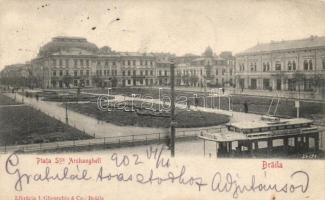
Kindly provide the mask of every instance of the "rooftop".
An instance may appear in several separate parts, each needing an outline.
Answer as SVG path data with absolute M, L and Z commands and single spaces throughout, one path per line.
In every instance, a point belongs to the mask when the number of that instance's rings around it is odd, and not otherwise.
M 308 119 L 302 118 L 295 118 L 291 119 L 281 119 L 279 122 L 275 123 L 265 120 L 246 121 L 242 121 L 234 123 L 229 124 L 230 126 L 235 127 L 241 129 L 247 129 L 262 128 L 276 126 L 287 125 L 304 124 L 308 123 L 312 123 L 313 121 Z
M 254 46 L 245 50 L 245 51 L 239 53 L 236 55 L 241 55 L 257 53 L 268 52 L 286 50 L 293 49 L 310 48 L 321 47 L 325 47 L 325 37 L 311 36 L 308 38 L 301 39 L 295 40 L 271 41 L 270 43 L 261 43 Z

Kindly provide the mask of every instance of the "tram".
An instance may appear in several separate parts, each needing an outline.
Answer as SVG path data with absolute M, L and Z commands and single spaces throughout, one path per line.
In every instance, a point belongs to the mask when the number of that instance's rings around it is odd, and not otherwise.
M 260 119 L 252 121 L 242 121 L 234 123 L 229 123 L 218 129 L 207 131 L 202 131 L 198 137 L 203 140 L 204 155 L 215 155 L 218 157 L 239 157 L 246 156 L 250 157 L 259 156 L 264 156 L 271 157 L 277 154 L 283 154 L 287 155 L 311 152 L 316 154 L 319 150 L 319 143 L 320 131 L 318 127 L 314 125 L 312 120 L 301 118 L 286 119 L 270 116 L 262 116 Z

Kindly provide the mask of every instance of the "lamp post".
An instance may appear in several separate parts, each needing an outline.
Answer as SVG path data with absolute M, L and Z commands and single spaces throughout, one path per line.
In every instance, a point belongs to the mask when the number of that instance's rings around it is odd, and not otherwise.
M 68 98 L 66 98 L 65 107 L 65 116 L 66 124 L 68 124 Z
M 175 130 L 176 126 L 175 109 L 175 87 L 174 83 L 175 79 L 174 75 L 175 67 L 174 60 L 172 60 L 170 66 L 170 73 L 171 91 L 171 123 L 170 125 L 171 129 L 170 146 L 171 153 L 171 157 L 174 157 L 175 155 Z

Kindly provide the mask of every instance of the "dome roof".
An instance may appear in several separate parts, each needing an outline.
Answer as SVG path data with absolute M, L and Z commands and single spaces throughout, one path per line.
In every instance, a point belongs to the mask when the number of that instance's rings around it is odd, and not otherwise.
M 208 57 L 212 57 L 213 55 L 213 51 L 211 47 L 209 45 L 205 50 L 203 54 L 201 55 Z
M 54 37 L 51 42 L 49 42 L 40 48 L 39 53 L 40 56 L 42 56 L 56 52 L 63 50 L 68 50 L 72 48 L 76 48 L 93 52 L 96 52 L 98 49 L 96 45 L 92 43 L 88 42 L 86 38 L 76 37 Z

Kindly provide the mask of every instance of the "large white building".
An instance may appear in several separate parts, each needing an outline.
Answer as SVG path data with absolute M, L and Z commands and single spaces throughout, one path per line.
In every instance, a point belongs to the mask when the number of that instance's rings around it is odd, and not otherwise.
M 236 82 L 236 88 L 243 90 L 249 89 L 250 90 L 276 91 L 284 96 L 295 98 L 325 98 L 325 37 L 312 36 L 306 39 L 272 42 L 263 44 L 259 44 L 236 55 L 236 70 L 235 74 Z

